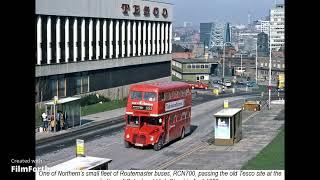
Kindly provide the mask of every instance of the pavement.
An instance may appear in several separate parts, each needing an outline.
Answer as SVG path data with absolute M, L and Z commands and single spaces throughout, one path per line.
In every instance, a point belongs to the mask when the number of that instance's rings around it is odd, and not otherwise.
M 79 126 L 65 130 L 54 132 L 37 132 L 36 135 L 36 141 L 47 139 L 55 136 L 59 136 L 85 128 L 94 124 L 101 123 L 105 123 L 109 121 L 111 121 L 115 118 L 117 118 L 123 116 L 125 112 L 125 108 L 118 108 L 120 109 L 116 109 L 108 111 L 98 113 L 85 116 L 81 117 L 81 126 Z

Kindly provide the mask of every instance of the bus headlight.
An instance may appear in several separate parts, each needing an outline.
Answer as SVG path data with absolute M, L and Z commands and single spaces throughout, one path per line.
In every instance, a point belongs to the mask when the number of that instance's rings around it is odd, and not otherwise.
M 154 139 L 154 137 L 152 136 L 150 136 L 150 141 L 153 141 Z
M 126 138 L 130 138 L 130 135 L 128 134 L 127 133 Z

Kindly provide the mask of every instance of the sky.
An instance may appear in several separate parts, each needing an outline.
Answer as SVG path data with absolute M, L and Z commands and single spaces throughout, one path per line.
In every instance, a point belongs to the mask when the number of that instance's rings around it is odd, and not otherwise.
M 194 26 L 195 25 L 199 25 L 200 22 L 209 22 L 216 21 L 225 22 L 229 22 L 232 24 L 247 24 L 248 20 L 248 13 L 252 14 L 251 15 L 251 21 L 260 19 L 264 19 L 269 13 L 269 9 L 275 4 L 275 0 L 166 0 L 166 1 L 174 4 L 173 9 L 174 7 L 173 22 L 178 26 L 182 26 L 184 21 L 192 22 Z M 277 4 L 284 3 L 284 0 L 276 0 Z

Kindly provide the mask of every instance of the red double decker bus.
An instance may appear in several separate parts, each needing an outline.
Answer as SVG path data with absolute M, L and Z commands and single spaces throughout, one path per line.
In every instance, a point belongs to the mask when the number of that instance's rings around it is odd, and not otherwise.
M 191 110 L 192 96 L 190 87 L 187 83 L 179 82 L 169 82 L 165 83 L 143 84 L 131 85 L 126 110 L 125 120 L 126 122 L 124 134 L 124 142 L 126 147 L 137 146 L 144 146 L 153 145 L 154 150 L 160 150 L 164 145 L 173 140 L 179 138 L 183 138 L 190 132 Z

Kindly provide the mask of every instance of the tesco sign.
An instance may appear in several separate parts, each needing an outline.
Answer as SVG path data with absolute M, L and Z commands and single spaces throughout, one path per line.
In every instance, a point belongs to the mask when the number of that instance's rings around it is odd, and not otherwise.
M 144 6 L 143 9 L 143 15 L 147 17 L 149 17 L 151 13 L 151 10 L 153 15 L 158 18 L 160 14 L 165 18 L 169 17 L 168 16 L 168 10 L 166 8 L 162 8 L 161 11 L 158 7 L 154 7 L 151 9 L 150 6 Z M 136 16 L 140 16 L 141 14 L 141 9 L 140 5 L 133 5 L 132 8 L 132 14 Z M 123 14 L 128 15 L 131 10 L 131 8 L 129 4 L 122 4 L 121 8 L 123 13 Z

